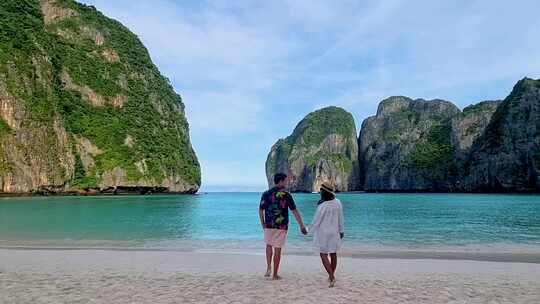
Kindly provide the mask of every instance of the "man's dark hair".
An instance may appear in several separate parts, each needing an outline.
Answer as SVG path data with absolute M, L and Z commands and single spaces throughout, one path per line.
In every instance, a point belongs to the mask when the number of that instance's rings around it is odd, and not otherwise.
M 274 183 L 277 184 L 282 181 L 286 179 L 287 177 L 287 175 L 283 173 L 278 173 L 274 175 Z

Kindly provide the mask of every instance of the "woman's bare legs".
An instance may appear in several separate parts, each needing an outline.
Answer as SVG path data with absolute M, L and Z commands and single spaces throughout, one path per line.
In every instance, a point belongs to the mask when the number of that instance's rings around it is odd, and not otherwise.
M 335 253 L 330 253 L 331 264 L 332 270 L 333 275 L 335 276 L 335 272 L 337 267 L 337 254 Z
M 335 279 L 334 275 L 334 271 L 332 267 L 331 261 L 329 259 L 328 254 L 324 253 L 320 253 L 321 260 L 324 267 L 328 274 L 330 282 L 334 281 Z

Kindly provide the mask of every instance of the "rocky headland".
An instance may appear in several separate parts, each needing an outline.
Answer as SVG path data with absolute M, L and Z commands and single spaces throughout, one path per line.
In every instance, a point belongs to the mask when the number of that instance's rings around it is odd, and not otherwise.
M 328 107 L 316 111 L 309 114 L 298 124 L 291 135 L 278 141 L 272 148 L 266 162 L 266 169 L 269 185 L 273 184 L 272 177 L 277 172 L 285 172 L 289 177 L 291 191 L 304 192 L 318 191 L 323 181 L 331 181 L 339 191 L 349 191 L 356 190 L 359 186 L 358 146 L 357 145 L 356 130 L 353 115 L 338 107 Z
M 140 40 L 119 22 L 106 17 L 94 8 L 68 0 L 30 0 L 26 1 L 4 0 L 0 5 L 0 193 L 70 193 L 81 194 L 135 192 L 162 192 L 195 193 L 200 185 L 200 166 L 190 143 L 188 123 L 184 114 L 184 105 L 166 78 L 160 74 Z

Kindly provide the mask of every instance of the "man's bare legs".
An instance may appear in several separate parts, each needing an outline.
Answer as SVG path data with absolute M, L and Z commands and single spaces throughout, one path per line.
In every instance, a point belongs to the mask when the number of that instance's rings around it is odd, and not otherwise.
M 278 275 L 281 257 L 281 248 L 276 248 L 278 247 L 274 248 L 274 254 L 273 259 L 274 265 L 273 280 L 278 280 L 282 278 Z
M 281 248 L 273 247 L 267 244 L 266 248 L 266 252 L 267 270 L 265 276 L 266 277 L 270 277 L 271 273 L 272 261 L 273 258 L 274 267 L 273 268 L 273 274 L 272 279 L 274 280 L 278 280 L 281 278 L 278 274 L 280 264 L 281 256 Z
M 265 275 L 265 277 L 270 277 L 271 273 L 271 267 L 273 254 L 273 250 L 272 246 L 268 245 L 266 245 L 266 257 L 267 267 Z

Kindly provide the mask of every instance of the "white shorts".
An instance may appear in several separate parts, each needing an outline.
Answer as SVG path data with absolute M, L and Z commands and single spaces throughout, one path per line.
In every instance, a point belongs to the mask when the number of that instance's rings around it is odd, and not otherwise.
M 279 248 L 284 247 L 287 236 L 287 230 L 277 229 L 266 229 L 265 227 L 264 231 L 264 235 L 265 243 L 273 247 Z

